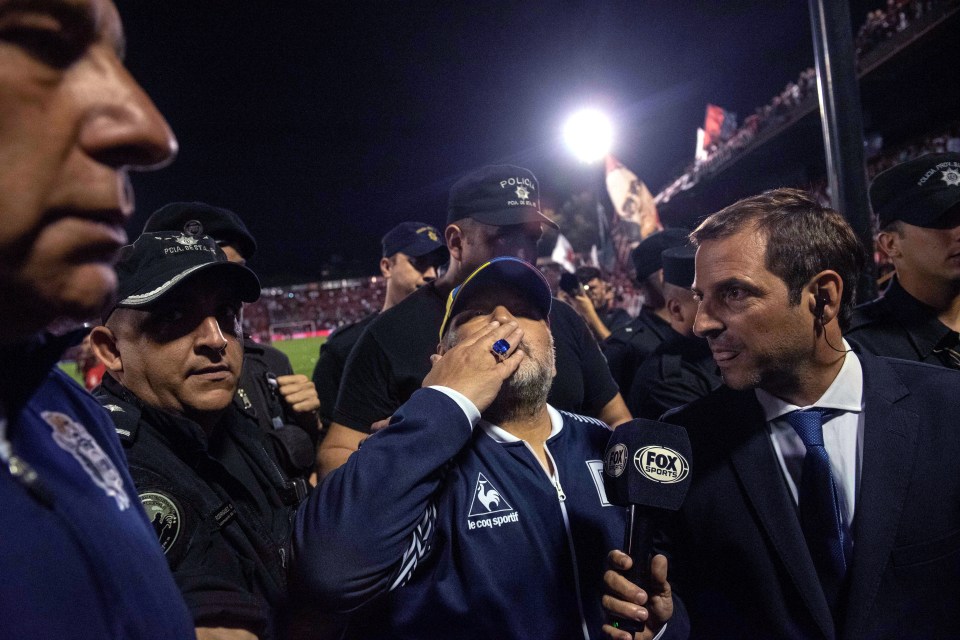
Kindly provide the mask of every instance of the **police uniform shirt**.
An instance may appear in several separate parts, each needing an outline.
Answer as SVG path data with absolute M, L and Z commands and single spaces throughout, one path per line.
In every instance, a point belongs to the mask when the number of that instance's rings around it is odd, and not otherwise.
M 640 314 L 625 326 L 615 330 L 611 329 L 612 333 L 601 345 L 611 373 L 622 393 L 628 393 L 631 389 L 634 377 L 639 367 L 663 342 L 673 331 L 669 324 L 646 306 L 641 310 Z
M 439 329 L 445 312 L 446 298 L 438 292 L 433 282 L 422 287 L 393 307 L 377 316 L 360 338 L 349 356 L 338 398 L 334 421 L 367 434 L 374 422 L 387 418 L 419 388 L 431 365 L 429 356 L 436 353 Z M 555 341 L 557 374 L 548 397 L 548 402 L 559 409 L 596 417 L 618 391 L 596 342 L 582 318 L 567 304 L 554 299 L 550 315 L 550 327 Z
M 923 304 L 903 289 L 895 276 L 882 297 L 858 306 L 854 309 L 849 329 L 844 336 L 869 352 L 879 355 L 898 358 L 954 368 L 960 368 L 953 363 L 943 347 L 948 346 L 956 350 L 957 333 L 938 320 L 936 310 Z
M 228 406 L 216 428 L 209 436 L 193 421 L 143 404 L 109 375 L 95 395 L 110 412 L 125 449 L 140 501 L 153 521 L 155 533 L 197 626 L 231 626 L 247 629 L 263 639 L 278 637 L 287 597 L 286 571 L 294 506 L 285 495 L 286 478 L 264 446 L 265 435 L 233 405 Z
M 234 405 L 252 421 L 258 424 L 262 432 L 268 435 L 266 445 L 288 475 L 305 479 L 312 473 L 315 462 L 315 446 L 319 435 L 316 428 L 308 430 L 301 427 L 292 415 L 292 411 L 279 393 L 276 377 L 294 374 L 289 358 L 281 351 L 271 346 L 258 343 L 245 336 L 244 341 L 244 361 L 237 392 L 234 398 Z
M 633 318 L 626 310 L 619 307 L 611 307 L 599 314 L 599 316 L 605 327 L 612 332 L 626 326 L 631 322 Z
M 326 426 L 333 421 L 334 413 L 337 397 L 349 354 L 367 326 L 377 317 L 378 313 L 373 313 L 359 321 L 339 328 L 332 333 L 320 348 L 319 357 L 312 375 L 319 397 L 321 418 Z
M 628 407 L 632 416 L 655 420 L 659 419 L 666 411 L 683 405 L 706 395 L 722 384 L 722 380 L 708 344 L 705 339 L 683 336 L 675 332 L 672 336 L 659 347 L 638 369 L 627 399 Z

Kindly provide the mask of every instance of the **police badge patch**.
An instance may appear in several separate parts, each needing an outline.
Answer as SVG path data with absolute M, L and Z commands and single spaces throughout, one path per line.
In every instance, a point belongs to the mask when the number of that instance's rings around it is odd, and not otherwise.
M 176 503 L 167 495 L 157 492 L 145 492 L 138 495 L 142 504 L 153 526 L 160 544 L 165 554 L 172 548 L 180 533 L 182 518 Z

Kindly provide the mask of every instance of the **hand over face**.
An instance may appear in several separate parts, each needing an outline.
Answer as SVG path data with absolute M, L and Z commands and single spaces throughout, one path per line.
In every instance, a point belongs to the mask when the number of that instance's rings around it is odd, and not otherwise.
M 449 387 L 461 393 L 473 402 L 481 413 L 493 402 L 499 392 L 503 382 L 515 372 L 525 356 L 524 352 L 516 349 L 523 337 L 523 331 L 515 320 L 503 324 L 494 320 L 484 328 L 464 339 L 443 354 L 431 356 L 432 368 L 424 380 L 422 387 L 436 385 Z M 506 340 L 511 347 L 498 359 L 492 351 L 493 345 L 500 340 Z

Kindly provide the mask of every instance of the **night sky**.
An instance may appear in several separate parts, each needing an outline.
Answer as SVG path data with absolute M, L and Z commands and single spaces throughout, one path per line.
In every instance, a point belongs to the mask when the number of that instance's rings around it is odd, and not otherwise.
M 560 138 L 563 121 L 575 109 L 589 104 L 609 112 L 617 130 L 613 153 L 657 192 L 692 160 L 696 128 L 701 125 L 709 101 L 746 117 L 814 62 L 807 2 L 672 2 L 347 2 L 206 2 L 121 0 L 118 4 L 127 34 L 127 64 L 172 124 L 180 143 L 180 156 L 170 168 L 134 177 L 138 207 L 128 230 L 134 237 L 151 211 L 172 200 L 201 200 L 233 209 L 245 219 L 261 246 L 250 264 L 267 284 L 307 281 L 347 268 L 375 274 L 381 235 L 398 222 L 413 219 L 443 225 L 448 187 L 463 173 L 490 162 L 528 166 L 539 177 L 543 194 L 556 206 L 576 190 L 601 184 L 601 167 L 581 165 L 568 154 Z M 854 0 L 852 10 L 854 30 L 879 2 Z

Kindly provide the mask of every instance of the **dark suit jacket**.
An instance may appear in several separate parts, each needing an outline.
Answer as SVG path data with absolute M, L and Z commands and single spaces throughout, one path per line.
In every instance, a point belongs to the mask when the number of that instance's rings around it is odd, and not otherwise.
M 800 529 L 796 510 L 768 435 L 762 410 L 753 391 L 737 392 L 724 387 L 664 418 L 687 427 L 693 448 L 691 489 L 678 516 L 665 530 L 663 544 L 671 557 L 670 582 L 689 612 L 692 638 L 931 638 L 960 637 L 960 393 L 960 373 L 917 363 L 858 354 L 863 365 L 865 422 L 861 475 L 853 520 L 854 555 L 848 577 L 848 587 L 835 628 Z

